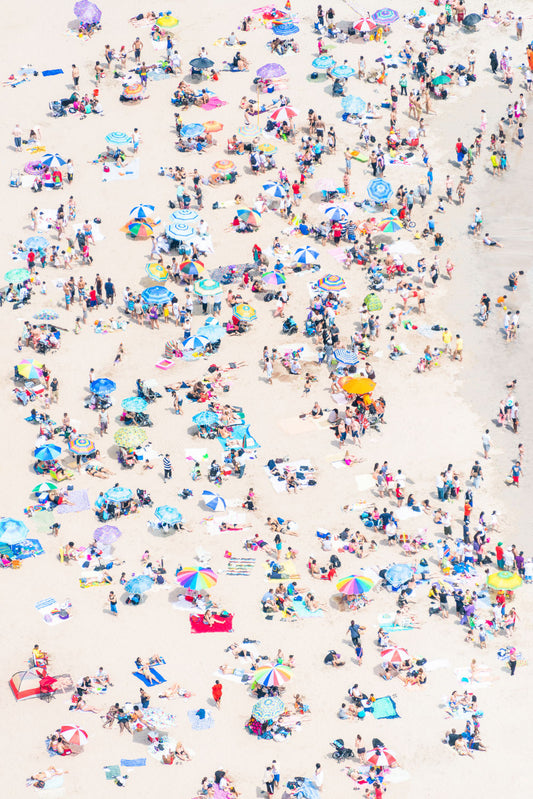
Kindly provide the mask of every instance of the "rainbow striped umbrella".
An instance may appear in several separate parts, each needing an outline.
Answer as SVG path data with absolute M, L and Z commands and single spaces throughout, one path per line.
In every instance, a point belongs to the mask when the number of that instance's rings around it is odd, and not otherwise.
M 164 266 L 156 262 L 152 262 L 146 265 L 145 272 L 154 280 L 163 282 L 169 277 L 168 272 Z
M 17 370 L 18 374 L 26 379 L 35 379 L 41 377 L 43 364 L 32 360 L 25 359 L 17 365 Z
M 136 221 L 128 224 L 128 231 L 131 236 L 137 238 L 148 238 L 153 236 L 153 227 L 145 222 Z
M 254 226 L 258 226 L 261 219 L 261 213 L 249 208 L 242 208 L 237 211 L 238 218 L 247 224 Z
M 253 307 L 245 303 L 241 303 L 234 307 L 233 312 L 233 316 L 239 320 L 248 322 L 257 320 L 257 313 Z
M 198 569 L 192 568 L 185 568 L 178 572 L 176 576 L 177 582 L 183 587 L 195 590 L 199 590 L 211 588 L 213 586 L 217 583 L 217 577 L 211 568 L 202 568 Z
M 289 667 L 282 665 L 278 665 L 274 666 L 267 666 L 259 669 L 255 672 L 254 677 L 253 684 L 259 684 L 266 687 L 275 686 L 280 686 L 284 683 L 289 681 L 292 677 L 292 671 Z
M 354 595 L 366 593 L 373 587 L 374 583 L 371 579 L 363 575 L 350 575 L 350 576 L 343 578 L 337 582 L 336 586 L 339 591 L 348 595 Z
M 181 273 L 186 275 L 193 276 L 199 276 L 205 271 L 205 267 L 202 261 L 196 260 L 186 260 L 180 264 L 179 269 Z
M 79 434 L 70 439 L 68 443 L 69 449 L 72 453 L 79 455 L 88 455 L 95 451 L 95 444 L 87 435 Z
M 327 274 L 318 280 L 317 284 L 320 289 L 327 291 L 332 291 L 336 292 L 346 290 L 346 285 L 344 280 L 342 277 L 332 274 Z
M 394 218 L 387 218 L 378 224 L 379 230 L 386 233 L 395 232 L 402 229 L 402 225 L 399 221 Z
M 282 285 L 286 283 L 286 277 L 279 272 L 275 271 L 270 271 L 265 273 L 261 277 L 262 282 L 268 285 Z
M 143 91 L 143 87 L 141 83 L 137 83 L 124 87 L 122 94 L 127 97 L 138 97 Z

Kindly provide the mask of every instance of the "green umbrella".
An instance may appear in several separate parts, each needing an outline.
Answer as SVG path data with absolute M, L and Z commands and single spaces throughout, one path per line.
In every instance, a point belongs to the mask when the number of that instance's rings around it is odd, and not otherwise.
M 15 268 L 10 270 L 5 273 L 4 278 L 8 283 L 19 284 L 23 283 L 31 277 L 30 273 L 28 269 L 24 268 Z
M 35 486 L 31 493 L 39 494 L 42 493 L 46 493 L 53 490 L 56 490 L 57 486 L 51 482 L 43 482 Z
M 213 296 L 219 294 L 221 291 L 221 285 L 218 281 L 207 278 L 202 279 L 198 280 L 194 283 L 193 290 L 197 295 L 202 296 Z
M 364 304 L 370 312 L 382 310 L 383 306 L 382 302 L 378 296 L 372 292 L 366 296 L 364 300 Z
M 451 82 L 451 78 L 447 75 L 446 74 L 442 74 L 433 79 L 433 85 L 436 86 L 450 83 Z

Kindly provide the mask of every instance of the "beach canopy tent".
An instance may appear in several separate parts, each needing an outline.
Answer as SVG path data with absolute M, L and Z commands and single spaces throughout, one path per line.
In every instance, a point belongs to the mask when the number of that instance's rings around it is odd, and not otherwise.
M 36 668 L 31 668 L 14 673 L 10 680 L 9 684 L 17 701 L 40 696 L 41 692 L 40 685 L 40 677 Z

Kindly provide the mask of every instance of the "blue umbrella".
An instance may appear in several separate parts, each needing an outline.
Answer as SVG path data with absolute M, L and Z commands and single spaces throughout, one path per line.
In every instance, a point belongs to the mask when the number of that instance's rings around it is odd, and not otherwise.
M 347 65 L 343 64 L 335 67 L 332 71 L 332 75 L 339 78 L 347 78 L 355 74 L 355 70 Z
M 347 218 L 349 214 L 347 210 L 340 206 L 331 206 L 325 209 L 325 214 L 330 221 L 341 221 Z
M 7 517 L 0 518 L 0 542 L 10 545 L 17 544 L 27 538 L 29 531 L 26 525 L 21 521 Z
M 203 411 L 192 417 L 193 423 L 200 427 L 210 427 L 218 423 L 218 414 L 212 411 Z
M 183 345 L 183 350 L 193 350 L 204 349 L 209 342 L 206 337 L 198 336 L 191 336 L 184 340 Z
M 131 489 L 125 487 L 119 486 L 114 486 L 105 493 L 104 497 L 107 501 L 120 503 L 128 500 L 133 497 L 133 493 Z
M 318 263 L 319 259 L 319 253 L 315 250 L 310 247 L 306 247 L 304 248 L 300 248 L 295 251 L 294 258 L 295 262 L 301 264 L 314 264 Z
M 132 208 L 130 212 L 130 216 L 137 220 L 142 219 L 151 218 L 155 210 L 155 206 L 148 204 L 140 204 Z
M 55 154 L 47 153 L 40 159 L 41 163 L 49 167 L 60 167 L 66 165 L 66 160 L 62 158 L 59 154 Z
M 302 784 L 298 787 L 295 795 L 296 799 L 320 799 L 321 794 L 315 783 L 311 779 L 305 778 Z
M 120 146 L 130 144 L 132 143 L 132 138 L 127 133 L 119 131 L 113 131 L 105 136 L 105 141 L 110 144 Z
M 55 311 L 51 310 L 44 310 L 34 314 L 34 319 L 50 321 L 59 318 L 59 314 Z
M 48 444 L 35 450 L 34 455 L 37 460 L 44 461 L 54 461 L 61 453 L 61 448 L 55 445 Z
M 122 407 L 125 411 L 130 412 L 136 413 L 143 412 L 147 405 L 147 401 L 141 397 L 131 396 L 132 397 L 125 398 L 122 402 Z
M 147 592 L 153 585 L 154 581 L 147 575 L 138 575 L 129 580 L 124 587 L 126 592 L 130 594 L 141 594 Z
M 187 209 L 177 209 L 173 211 L 169 218 L 169 225 L 176 223 L 187 223 L 189 226 L 197 222 L 200 218 L 199 214 L 194 210 L 189 208 Z
M 38 236 L 31 236 L 24 241 L 24 246 L 29 250 L 37 250 L 46 248 L 48 245 L 47 239 L 42 236 L 36 235 Z
M 181 136 L 185 138 L 194 137 L 201 135 L 205 130 L 204 125 L 200 123 L 191 123 L 182 127 L 181 132 Z
M 91 392 L 96 395 L 101 396 L 106 396 L 116 390 L 116 383 L 108 378 L 99 378 L 90 383 L 90 388 Z
M 182 520 L 182 515 L 177 508 L 167 505 L 163 505 L 165 506 L 160 506 L 155 509 L 155 516 L 163 523 L 169 525 L 173 525 Z
M 356 365 L 359 361 L 358 356 L 352 351 L 344 349 L 335 349 L 334 352 L 334 356 L 338 363 L 349 365 Z
M 190 240 L 196 236 L 196 233 L 191 226 L 183 222 L 175 222 L 168 225 L 166 229 L 166 236 L 177 241 L 185 242 Z
M 226 333 L 225 329 L 220 325 L 204 325 L 198 329 L 196 335 L 200 337 L 206 338 L 211 343 L 219 341 Z
M 204 490 L 202 494 L 204 504 L 210 509 L 217 512 L 220 511 L 224 511 L 226 508 L 226 503 L 224 499 L 217 494 L 210 491 Z
M 143 291 L 141 295 L 144 301 L 149 304 L 160 305 L 164 305 L 170 302 L 174 299 L 174 294 L 163 286 L 151 286 Z
M 367 189 L 367 194 L 372 201 L 376 203 L 385 203 L 393 195 L 393 189 L 390 183 L 381 178 L 377 178 L 369 182 Z
M 413 574 L 413 569 L 406 564 L 393 564 L 386 570 L 385 577 L 387 581 L 393 588 L 397 589 L 410 580 Z
M 341 102 L 342 108 L 348 113 L 357 115 L 361 115 L 365 111 L 367 104 L 362 98 L 351 95 L 343 98 Z
M 291 22 L 283 22 L 279 24 L 273 24 L 272 30 L 275 36 L 291 36 L 299 32 L 299 27 Z
M 312 61 L 312 66 L 320 70 L 325 70 L 335 66 L 336 63 L 334 59 L 330 56 L 325 55 L 321 55 Z
M 398 12 L 393 9 L 388 7 L 383 8 L 379 9 L 371 15 L 372 18 L 377 25 L 387 25 L 392 23 L 398 20 L 399 16 Z
M 285 189 L 281 184 L 277 182 L 270 181 L 262 185 L 264 191 L 268 194 L 273 197 L 277 198 L 281 198 L 285 197 L 287 193 Z
M 280 697 L 272 696 L 274 697 L 266 697 L 261 699 L 253 705 L 251 714 L 258 722 L 277 720 L 284 711 L 286 707 Z

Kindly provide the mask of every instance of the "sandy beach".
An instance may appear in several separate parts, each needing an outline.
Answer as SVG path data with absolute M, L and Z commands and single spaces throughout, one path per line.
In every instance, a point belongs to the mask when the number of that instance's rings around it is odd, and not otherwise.
M 239 0 L 168 7 L 180 22 L 171 31 L 183 74 L 150 73 L 142 102 L 120 102 L 126 74 L 136 67 L 130 52 L 118 78 L 106 64 L 104 46 L 130 51 L 137 35 L 143 43 L 141 62 L 154 66 L 165 56 L 165 37 L 154 42 L 149 25 L 128 21 L 144 9 L 124 0 L 101 2 L 101 30 L 79 37 L 70 1 L 4 18 L 2 230 L 5 271 L 27 266 L 27 248 L 17 251 L 17 243 L 37 234 L 47 238 L 46 265 L 35 270 L 29 304 L 3 303 L 1 433 L 4 446 L 2 516 L 23 522 L 45 552 L 3 569 L 0 592 L 3 615 L 0 697 L 4 711 L 4 787 L 10 797 L 28 796 L 27 778 L 52 766 L 68 771 L 47 794 L 68 797 L 115 794 L 117 785 L 104 770 L 113 765 L 133 797 L 152 792 L 197 798 L 203 779 L 225 769 L 243 799 L 265 795 L 264 771 L 275 759 L 281 775 L 277 796 L 296 795 L 286 783 L 305 776 L 310 796 L 380 796 L 378 784 L 356 783 L 346 772 L 360 767 L 357 759 L 333 760 L 331 742 L 340 737 L 353 750 L 357 734 L 368 751 L 377 737 L 398 763 L 382 775 L 388 798 L 440 799 L 460 792 L 496 796 L 508 791 L 525 792 L 529 783 L 524 763 L 532 742 L 527 684 L 531 649 L 531 586 L 524 581 L 506 603 L 519 617 L 511 636 L 487 626 L 487 648 L 465 640 L 467 628 L 455 612 L 454 589 L 483 594 L 476 618 L 491 618 L 497 596 L 486 588 L 487 576 L 497 571 L 495 544 L 533 556 L 528 536 L 532 431 L 528 400 L 533 386 L 529 362 L 532 341 L 529 194 L 533 174 L 530 115 L 522 115 L 523 148 L 517 143 L 518 124 L 503 122 L 507 169 L 494 175 L 488 143 L 510 103 L 530 98 L 524 74 L 533 27 L 529 3 L 517 0 L 509 26 L 483 19 L 471 33 L 452 21 L 438 38 L 446 50 L 428 57 L 434 77 L 475 55 L 475 80 L 463 86 L 454 70 L 446 100 L 432 99 L 418 147 L 388 151 L 390 89 L 406 71 L 409 94 L 421 85 L 398 56 L 410 39 L 416 59 L 426 29 L 445 8 L 428 6 L 423 29 L 406 21 L 414 8 L 404 0 L 392 4 L 399 16 L 379 42 L 349 35 L 347 42 L 321 35 L 326 55 L 355 69 L 344 90 L 372 105 L 378 118 L 367 120 L 374 142 L 363 148 L 359 126 L 342 121 L 343 107 L 323 69 L 311 80 L 318 48 L 316 5 L 295 0 L 290 11 L 298 52 L 271 53 L 272 22 Z M 210 247 L 202 257 L 205 279 L 221 267 L 253 264 L 253 244 L 259 245 L 273 270 L 278 256 L 271 246 L 278 236 L 289 298 L 282 317 L 239 279 L 224 285 L 219 325 L 232 321 L 228 292 L 239 294 L 258 314 L 242 335 L 224 335 L 218 351 L 179 358 L 165 352 L 166 341 L 183 339 L 183 327 L 160 316 L 157 330 L 134 321 L 126 295 L 163 285 L 186 305 L 185 282 L 155 282 L 145 270 L 153 258 L 151 239 L 137 240 L 125 231 L 133 206 L 152 204 L 156 234 L 164 235 L 179 186 L 164 170 L 183 166 L 192 209 L 207 223 Z M 383 281 L 379 337 L 365 340 L 371 351 L 356 367 L 375 371 L 374 397 L 386 400 L 383 423 L 360 431 L 360 445 L 335 438 L 329 412 L 342 411 L 355 395 L 331 396 L 332 380 L 343 376 L 342 364 L 323 362 L 323 337 L 305 335 L 315 282 L 329 273 L 344 279 L 346 289 L 333 296 L 339 348 L 353 350 L 353 336 L 360 331 L 372 257 L 383 259 L 396 238 L 414 248 L 402 261 L 410 271 Z M 387 209 L 368 203 L 371 161 L 351 159 L 348 196 L 334 199 L 357 225 L 366 221 L 379 248 L 365 265 L 345 260 L 350 240 L 319 242 L 297 230 L 303 212 L 313 227 L 326 220 L 322 180 L 343 187 L 346 148 L 368 154 L 381 143 L 392 194 Z M 283 218 L 272 201 L 253 232 L 239 234 L 231 225 L 238 209 L 256 207 L 262 187 L 284 168 L 291 184 L 301 178 L 296 157 L 308 132 L 309 108 L 336 130 L 336 150 L 324 153 L 301 185 L 301 201 Z M 379 574 L 396 562 L 415 570 L 423 559 L 428 579 L 417 581 L 407 607 L 417 624 L 389 631 L 391 640 L 427 671 L 423 686 L 382 679 L 378 629 L 398 611 L 398 595 Z M 253 707 L 251 660 L 275 666 L 279 649 L 282 663 L 295 658 L 281 698 L 292 710 L 296 693 L 310 712 L 290 714 L 291 733 L 284 740 L 260 739 L 245 729 Z M 261 142 L 275 146 L 275 169 L 253 175 L 249 154 L 228 153 L 229 138 L 248 139 L 241 97 L 279 102 L 280 92 L 298 112 L 291 142 L 262 131 Z M 208 409 L 209 401 L 241 409 L 257 447 L 243 453 L 241 480 L 229 467 L 220 485 L 207 480 L 210 463 L 224 464 L 223 439 L 200 437 L 192 416 Z M 148 740 L 146 728 L 133 734 L 102 726 L 110 706 L 139 705 L 141 687 L 151 695 L 147 712 L 169 714 L 162 736 L 184 745 L 192 760 L 167 766 Z M 124 399 L 136 396 L 138 380 L 152 382 L 161 397 L 148 404 L 147 453 L 130 469 L 118 463 L 117 433 Z M 177 571 L 212 568 L 217 583 L 206 589 L 217 610 L 232 614 L 232 631 L 194 634 Z M 281 581 L 267 578 L 277 553 L 267 517 L 284 519 L 280 560 L 301 592 L 316 597 L 319 613 L 264 612 L 261 599 Z M 483 531 L 485 563 L 473 566 L 469 577 L 450 574 L 442 563 L 444 528 L 433 515 L 440 507 L 451 515 L 451 550 L 462 540 L 465 491 L 473 497 L 470 534 Z M 16 701 L 8 679 L 30 667 L 34 643 L 49 655 L 48 674 L 71 676 L 72 688 L 51 698 Z M 99 480 L 77 464 L 61 431 L 46 443 L 27 416 L 47 412 L 60 429 L 65 412 L 73 429 L 91 438 L 109 475 Z M 57 486 L 76 505 L 42 510 L 32 488 L 51 476 L 34 472 L 34 448 L 47 443 L 61 447 L 59 461 L 71 475 Z M 446 716 L 451 692 L 476 694 L 483 750 L 461 758 L 443 739 L 453 726 L 462 734 L 466 720 Z M 219 106 L 178 108 L 170 100 L 203 47 L 214 64 L 218 79 L 193 81 L 194 90 L 207 89 L 224 103 Z M 32 358 L 59 381 L 58 398 L 47 405 L 43 391 L 24 406 L 15 397 L 14 366 Z M 73 182 L 34 193 L 24 167 L 47 152 L 73 161 Z M 95 501 L 116 484 L 148 492 L 154 504 L 116 519 L 97 519 Z M 368 696 L 391 697 L 398 717 L 343 719 L 337 714 L 354 683 Z M 76 290 L 71 309 L 65 307 L 63 281 L 83 276 L 89 290 L 98 274 L 115 285 L 115 302 L 84 311 Z M 425 186 L 430 163 L 434 184 L 423 205 L 417 197 L 406 226 L 385 234 L 367 220 L 398 219 L 397 188 Z M 42 354 L 20 342 L 25 325 L 47 311 L 61 332 L 61 347 Z M 176 112 L 185 125 L 215 120 L 223 125 L 205 151 L 177 152 Z M 72 95 L 72 64 L 80 69 L 79 93 L 97 94 L 103 113 L 52 115 L 48 103 Z M 45 739 L 64 725 L 79 725 L 89 737 L 76 757 L 51 757 Z M 139 130 L 139 150 L 125 144 L 126 163 L 107 172 L 99 159 L 110 133 Z M 121 536 L 101 553 L 111 582 L 96 586 L 102 575 L 86 557 L 97 527 L 116 524 Z M 290 493 L 269 476 L 268 462 L 311 465 L 311 482 Z M 337 581 L 351 575 L 371 577 L 363 608 L 340 611 Z M 86 406 L 94 379 L 113 380 L 108 432 L 101 436 L 98 411 Z M 121 579 L 141 575 L 163 559 L 165 572 L 133 607 Z M 96 711 L 68 710 L 77 685 L 87 675 L 94 680 L 101 666 L 113 684 L 83 696 Z M 194 199 L 193 169 L 207 179 L 222 158 L 236 163 L 236 182 L 202 183 L 203 208 Z M 426 348 L 443 348 L 443 328 L 465 343 L 461 361 L 440 352 L 422 374 L 417 368 Z M 375 0 L 365 8 L 337 0 L 334 23 L 343 31 L 381 7 Z M 391 547 L 384 531 L 366 528 L 360 514 L 393 510 L 399 523 Z M 258 95 L 256 69 L 274 61 L 287 71 L 272 93 Z M 166 662 L 153 666 L 165 682 L 147 687 L 135 674 L 135 661 L 158 653 Z M 450 463 L 462 488 L 457 499 L 439 500 L 435 481 Z M 473 160 L 471 183 L 455 154 L 459 136 L 468 148 L 482 131 L 480 152 Z M 178 508 L 185 530 L 161 530 L 154 510 L 162 505 Z M 291 270 L 291 253 L 306 246 L 318 251 L 318 269 Z M 74 233 L 88 219 L 94 231 L 88 264 L 79 257 Z M 511 92 L 488 61 L 493 47 L 499 58 L 510 49 Z M 509 397 L 519 406 L 518 431 L 498 421 L 498 405 Z M 400 141 L 417 122 L 408 116 L 408 96 L 399 96 L 396 123 Z M 72 194 L 77 210 L 59 242 L 54 219 Z M 64 250 L 74 238 L 72 269 L 49 264 L 50 246 Z M 215 387 L 205 403 L 190 400 L 190 386 L 215 377 Z M 358 665 L 348 630 L 352 618 L 362 626 L 362 663 Z M 447 587 L 449 617 L 431 600 L 429 590 L 435 582 Z M 382 497 L 373 474 L 387 462 L 392 495 Z M 356 77 L 361 55 L 368 70 L 386 71 L 386 84 Z M 222 514 L 205 507 L 202 491 L 214 491 L 227 503 Z M 514 677 L 497 651 L 514 646 L 520 658 Z M 524 448 L 519 488 L 508 483 L 520 442 Z M 396 486 L 419 507 L 428 498 L 430 512 L 397 506 Z M 431 214 L 445 242 L 439 250 L 424 232 Z M 520 311 L 517 335 L 506 340 L 506 311 Z M 250 64 L 245 72 L 227 70 L 237 48 Z M 362 558 L 344 548 L 356 531 L 363 534 Z M 264 348 L 278 350 L 270 384 L 263 358 Z M 193 303 L 191 333 L 206 323 L 200 302 Z M 69 605 L 67 620 L 45 619 L 47 608 Z M 492 299 L 486 326 L 478 320 L 482 294 Z M 330 649 L 347 661 L 340 669 L 323 663 Z M 291 338 L 282 332 L 282 323 L 291 314 L 299 328 Z M 470 469 L 478 460 L 484 472 L 480 487 L 473 486 Z M 214 721 L 208 730 L 191 717 L 202 708 Z M 180 386 L 181 415 L 164 386 Z M 480 236 L 470 233 L 477 207 L 484 215 Z M 72 541 L 79 558 L 67 563 L 59 556 Z M 482 510 L 486 521 L 497 511 L 498 527 L 477 527 Z M 236 659 L 227 649 L 234 642 L 253 657 Z M 211 697 L 215 679 L 223 684 L 220 709 Z M 466 680 L 473 657 L 480 668 L 479 680 Z M 410 553 L 401 542 L 419 538 L 425 545 Z M 489 429 L 491 458 L 484 459 L 482 435 Z M 307 566 L 313 557 L 324 571 L 317 580 Z M 437 256 L 440 275 L 433 286 L 429 268 Z M 316 763 L 322 766 L 323 785 L 313 788 Z M 44 214 L 36 231 L 30 215 L 35 207 Z M 453 179 L 453 202 L 446 201 L 446 176 Z M 115 618 L 107 596 L 112 589 L 119 600 Z M 159 698 L 176 683 L 184 695 Z M 391 359 L 391 336 L 405 354 Z M 164 455 L 171 461 L 172 478 L 164 481 Z M 516 18 L 524 17 L 524 36 L 517 40 Z M 14 146 L 15 125 L 22 129 L 21 151 Z M 326 579 L 332 554 L 342 564 Z M 255 510 L 244 507 L 249 489 L 255 494 Z M 14 171 L 23 174 L 22 186 L 9 186 Z M 456 201 L 458 184 L 466 186 L 464 205 Z M 514 293 L 507 276 L 522 270 Z M 181 254 L 161 252 L 164 267 Z M 223 44 L 233 30 L 242 46 Z M 256 535 L 267 547 L 243 546 Z M 409 282 L 404 306 L 398 280 Z M 96 84 L 95 61 L 107 68 Z M 406 309 L 397 331 L 386 329 Z M 200 479 L 190 477 L 195 459 L 200 465 Z M 485 246 L 486 233 L 503 247 Z M 264 112 L 258 124 L 264 130 L 271 112 Z M 231 796 L 218 787 L 206 796 Z M 482 2 L 465 10 L 482 14 Z M 239 29 L 250 14 L 251 30 Z M 310 416 L 316 402 L 324 415 Z M 32 127 L 38 137 L 26 145 Z

